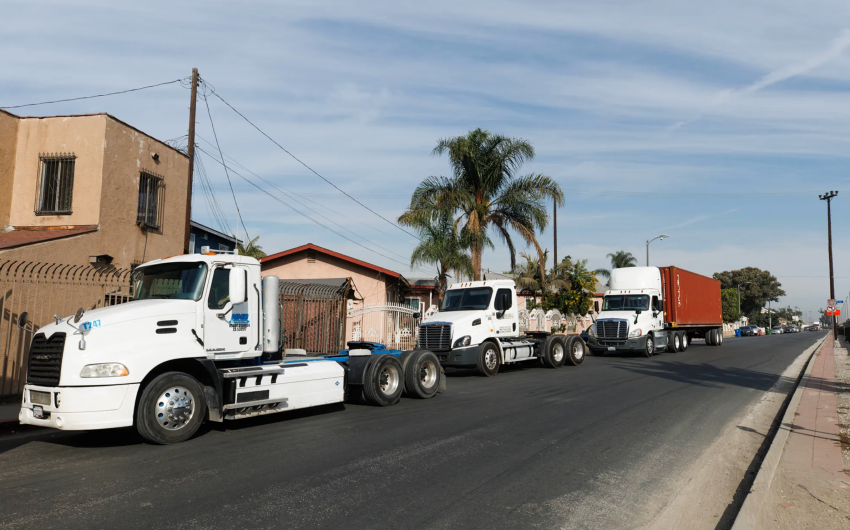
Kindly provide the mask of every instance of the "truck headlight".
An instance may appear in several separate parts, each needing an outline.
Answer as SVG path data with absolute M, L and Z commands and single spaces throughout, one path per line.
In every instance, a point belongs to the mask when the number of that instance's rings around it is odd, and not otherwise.
M 640 328 L 636 328 L 629 333 L 629 338 L 633 338 L 642 336 L 642 331 Z
M 595 323 L 588 328 L 588 335 L 591 336 L 595 337 L 597 336 L 595 327 Z
M 469 336 L 465 336 L 458 339 L 454 342 L 453 348 L 463 347 L 469 345 L 471 341 L 471 337 Z
M 129 375 L 129 371 L 123 364 L 117 363 L 104 363 L 100 364 L 86 365 L 80 373 L 80 378 L 119 377 Z

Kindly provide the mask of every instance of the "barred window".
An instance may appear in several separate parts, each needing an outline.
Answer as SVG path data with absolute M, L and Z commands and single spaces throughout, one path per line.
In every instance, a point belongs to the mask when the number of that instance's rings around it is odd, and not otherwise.
M 140 179 L 137 218 L 137 224 L 143 228 L 161 229 L 162 217 L 164 185 L 163 178 L 144 172 L 140 172 Z
M 72 213 L 72 198 L 75 162 L 75 155 L 63 153 L 59 154 L 44 154 L 39 156 L 39 175 L 36 205 L 36 215 L 55 215 Z

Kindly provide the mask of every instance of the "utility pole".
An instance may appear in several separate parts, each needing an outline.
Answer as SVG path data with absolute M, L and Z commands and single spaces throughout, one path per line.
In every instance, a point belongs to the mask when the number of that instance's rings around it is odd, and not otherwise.
M 741 304 L 740 285 L 743 285 L 739 283 L 737 284 L 736 284 L 738 295 L 738 309 L 739 313 L 738 317 L 739 323 L 744 319 L 742 319 L 741 310 Z M 746 285 L 752 283 L 750 282 L 745 282 L 742 284 Z
M 195 150 L 195 130 L 196 108 L 197 90 L 199 79 L 198 68 L 193 68 L 192 72 L 189 123 L 187 153 L 189 161 L 188 169 L 186 214 L 184 242 L 184 253 L 189 253 L 191 211 L 192 203 L 193 175 Z
M 838 191 L 831 191 L 819 196 L 820 200 L 824 200 L 827 202 L 828 220 L 828 247 L 829 265 L 830 287 L 830 298 L 835 300 L 833 265 L 832 243 L 831 232 L 831 200 L 838 195 Z M 832 318 L 833 336 L 836 341 L 838 337 L 837 333 L 836 318 L 833 313 Z
M 553 199 L 553 220 L 554 242 L 554 251 L 553 258 L 556 271 L 558 263 L 557 256 L 557 199 Z

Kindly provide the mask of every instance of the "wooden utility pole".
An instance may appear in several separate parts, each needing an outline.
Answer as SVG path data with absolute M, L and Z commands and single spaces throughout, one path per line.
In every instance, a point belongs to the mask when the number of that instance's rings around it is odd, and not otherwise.
M 198 68 L 193 68 L 192 73 L 189 123 L 187 153 L 189 161 L 188 175 L 185 229 L 184 244 L 184 253 L 189 253 L 190 229 L 193 182 L 193 176 L 195 149 L 195 130 L 196 108 L 197 90 L 199 79 Z
M 553 257 L 555 269 L 557 269 L 558 264 L 557 255 L 557 199 L 553 199 L 553 219 L 554 241 L 554 250 Z
M 828 214 L 828 248 L 829 266 L 830 288 L 830 298 L 835 299 L 833 268 L 832 239 L 831 236 L 831 199 L 838 195 L 838 191 L 831 191 L 819 196 L 820 200 L 824 200 L 827 202 Z M 833 313 L 832 318 L 832 323 L 834 340 L 838 338 L 836 321 L 836 317 Z

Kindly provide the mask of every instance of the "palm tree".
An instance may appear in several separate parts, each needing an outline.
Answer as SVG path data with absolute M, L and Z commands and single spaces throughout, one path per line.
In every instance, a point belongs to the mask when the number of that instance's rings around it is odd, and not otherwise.
M 554 267 L 547 277 L 541 276 L 541 270 L 545 270 L 548 253 L 548 249 L 543 251 L 542 258 L 534 257 L 526 253 L 521 253 L 521 257 L 525 259 L 525 264 L 514 273 L 514 280 L 521 289 L 531 291 L 536 304 L 538 292 L 541 296 L 548 292 L 557 291 L 561 289 L 569 289 L 570 283 L 565 274 L 572 265 L 570 258 L 565 258 L 562 262 Z
M 455 232 L 452 218 L 447 215 L 443 215 L 435 220 L 429 220 L 416 225 L 421 241 L 411 254 L 411 268 L 421 265 L 436 265 L 437 270 L 438 294 L 438 304 L 442 299 L 447 287 L 447 279 L 450 271 L 454 271 L 456 276 L 460 274 L 472 276 L 472 262 L 470 256 L 465 252 L 469 245 Z
M 439 217 L 442 212 L 453 216 L 459 213 L 453 226 L 470 245 L 474 280 L 481 280 L 481 264 L 483 247 L 491 245 L 487 232 L 492 228 L 507 245 L 510 252 L 512 270 L 516 269 L 516 250 L 510 232 L 517 232 L 527 244 L 533 244 L 541 257 L 543 252 L 535 236 L 536 231 L 541 231 L 546 227 L 548 219 L 546 205 L 551 198 L 557 206 L 562 204 L 564 196 L 560 186 L 550 177 L 541 174 L 517 175 L 523 163 L 534 158 L 534 148 L 526 140 L 493 134 L 479 128 L 463 136 L 439 140 L 431 154 L 437 155 L 448 154 L 453 177 L 428 177 L 414 191 L 408 210 L 399 217 L 399 223 L 410 226 L 421 224 L 423 220 Z M 538 260 L 541 277 L 545 277 L 542 260 Z
M 620 250 L 606 255 L 611 260 L 611 269 L 600 268 L 592 272 L 607 279 L 610 279 L 611 271 L 616 268 L 633 267 L 637 266 L 637 258 L 629 252 Z
M 256 243 L 260 236 L 257 236 L 248 242 L 247 247 L 240 244 L 238 246 L 239 255 L 249 256 L 259 260 L 261 258 L 266 257 L 266 253 L 263 251 L 261 246 Z

